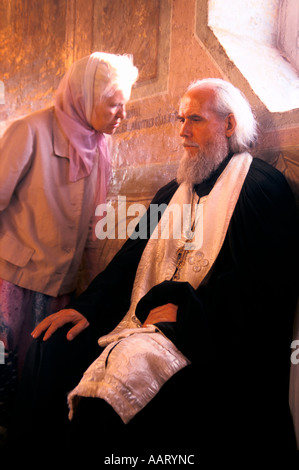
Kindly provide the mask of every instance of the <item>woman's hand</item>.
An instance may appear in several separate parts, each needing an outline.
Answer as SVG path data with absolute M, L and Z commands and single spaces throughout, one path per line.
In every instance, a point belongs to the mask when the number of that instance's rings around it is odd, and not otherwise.
M 175 305 L 170 303 L 162 306 L 157 307 L 151 310 L 148 316 L 142 326 L 143 327 L 145 327 L 150 324 L 153 324 L 161 322 L 175 322 L 176 320 L 178 307 Z
M 45 330 L 46 332 L 43 338 L 43 342 L 44 341 L 48 340 L 57 329 L 68 323 L 75 324 L 68 332 L 66 337 L 70 341 L 72 340 L 86 328 L 89 326 L 89 323 L 85 317 L 80 313 L 75 310 L 71 309 L 63 309 L 58 312 L 48 316 L 42 321 L 38 324 L 31 334 L 33 338 L 38 338 Z

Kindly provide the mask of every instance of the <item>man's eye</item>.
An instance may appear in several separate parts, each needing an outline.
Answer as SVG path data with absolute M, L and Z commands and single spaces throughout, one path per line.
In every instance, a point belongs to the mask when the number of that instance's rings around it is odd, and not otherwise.
M 191 121 L 198 122 L 203 121 L 203 118 L 200 116 L 191 116 L 190 119 Z

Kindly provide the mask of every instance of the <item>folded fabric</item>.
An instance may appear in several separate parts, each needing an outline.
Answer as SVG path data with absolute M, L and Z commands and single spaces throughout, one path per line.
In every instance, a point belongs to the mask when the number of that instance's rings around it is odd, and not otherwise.
M 136 328 L 124 330 L 122 338 L 109 344 L 102 353 L 91 365 L 86 371 L 78 385 L 68 394 L 69 414 L 71 420 L 81 397 L 93 397 L 103 399 L 112 406 L 124 423 L 128 423 L 158 392 L 164 383 L 168 380 L 178 371 L 190 363 L 188 359 L 175 347 L 173 343 L 157 330 L 153 325 L 147 328 Z

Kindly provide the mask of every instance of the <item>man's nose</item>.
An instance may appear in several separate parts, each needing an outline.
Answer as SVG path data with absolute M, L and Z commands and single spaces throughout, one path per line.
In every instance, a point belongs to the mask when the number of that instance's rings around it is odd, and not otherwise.
M 190 137 L 192 134 L 192 127 L 190 121 L 188 121 L 187 119 L 182 123 L 180 131 L 180 136 L 183 137 Z

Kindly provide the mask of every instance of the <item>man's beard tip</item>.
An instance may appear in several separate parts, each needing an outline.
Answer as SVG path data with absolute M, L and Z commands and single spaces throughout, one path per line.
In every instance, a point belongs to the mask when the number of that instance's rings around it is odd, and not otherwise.
M 191 157 L 190 158 L 186 149 L 180 162 L 177 174 L 177 181 L 179 184 L 186 182 L 193 184 L 199 184 L 210 177 L 211 175 L 218 167 L 225 158 L 228 152 L 228 148 L 227 141 L 221 137 L 215 139 L 208 147 L 206 151 L 198 150 L 197 155 Z

